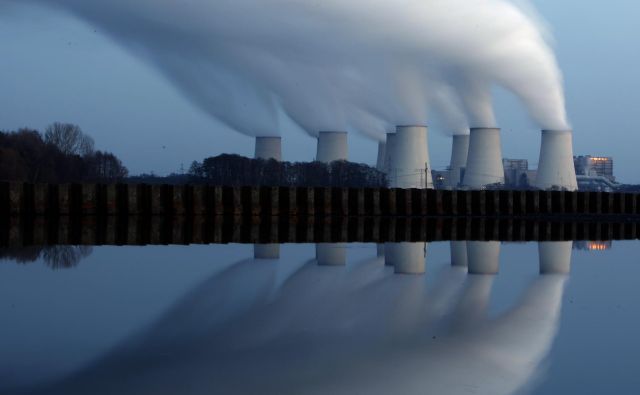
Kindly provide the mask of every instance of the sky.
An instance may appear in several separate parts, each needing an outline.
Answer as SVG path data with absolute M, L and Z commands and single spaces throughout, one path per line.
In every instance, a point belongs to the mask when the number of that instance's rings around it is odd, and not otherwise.
M 76 123 L 95 139 L 97 148 L 113 152 L 121 158 L 132 174 L 147 172 L 166 174 L 188 168 L 192 161 L 227 152 L 248 156 L 253 154 L 253 140 L 229 129 L 195 107 L 158 72 L 119 46 L 93 26 L 62 13 L 30 6 L 7 9 L 0 1 L 0 131 L 29 127 L 41 130 L 55 121 Z M 640 3 L 630 0 L 611 0 L 605 3 L 573 0 L 535 0 L 534 4 L 547 22 L 555 38 L 554 46 L 565 77 L 568 113 L 574 130 L 574 150 L 577 155 L 605 155 L 614 157 L 616 175 L 621 182 L 640 183 L 640 174 L 634 170 L 640 138 L 632 126 L 636 121 L 633 116 L 640 101 L 640 52 L 636 41 L 640 31 L 636 16 L 640 13 Z M 503 130 L 503 157 L 528 159 L 532 168 L 537 167 L 540 138 L 538 127 L 530 121 L 521 104 L 511 94 L 496 90 L 496 111 L 499 124 Z M 315 156 L 315 140 L 286 121 L 282 129 L 284 158 L 291 161 L 309 161 Z M 431 124 L 429 139 L 432 168 L 443 169 L 448 165 L 450 154 L 450 138 L 445 136 L 438 124 Z M 377 144 L 353 132 L 349 137 L 350 160 L 372 164 L 376 160 Z

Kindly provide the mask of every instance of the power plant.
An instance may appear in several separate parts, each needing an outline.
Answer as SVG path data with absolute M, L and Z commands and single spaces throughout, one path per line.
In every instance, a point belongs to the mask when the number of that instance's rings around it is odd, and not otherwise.
M 319 133 L 318 137 L 316 161 L 322 162 L 327 164 L 336 161 L 344 161 L 348 160 L 348 136 L 347 132 L 333 131 L 323 131 Z
M 255 137 L 255 153 L 254 158 L 268 160 L 272 159 L 278 161 L 282 161 L 282 141 L 281 137 Z
M 447 183 L 446 182 L 448 188 L 455 189 L 459 187 L 463 179 L 464 173 L 466 169 L 469 149 L 470 135 L 466 134 L 461 134 L 459 135 L 454 135 L 452 139 L 452 152 Z
M 573 155 L 572 140 L 572 131 L 566 131 L 544 130 L 542 136 L 538 170 L 534 185 L 536 187 L 543 190 L 554 189 L 560 189 L 574 191 L 578 188 Z
M 397 126 L 395 137 L 392 137 L 392 143 L 387 142 L 387 150 L 389 153 L 389 176 L 391 187 L 396 188 L 408 189 L 412 188 L 421 189 L 433 188 L 433 183 L 431 171 L 428 147 L 428 130 L 426 126 Z
M 387 154 L 386 150 L 387 144 L 386 142 L 379 142 L 378 145 L 378 152 L 376 164 L 376 169 L 382 172 L 386 172 Z

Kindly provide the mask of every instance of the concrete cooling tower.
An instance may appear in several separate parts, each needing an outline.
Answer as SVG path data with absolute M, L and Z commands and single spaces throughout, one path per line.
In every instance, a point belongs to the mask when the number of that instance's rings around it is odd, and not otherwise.
M 254 244 L 254 259 L 259 260 L 275 260 L 280 258 L 280 244 Z
M 463 183 L 464 186 L 470 189 L 481 189 L 489 185 L 496 184 L 504 184 L 504 169 L 502 159 L 500 129 L 496 128 L 473 128 L 471 130 L 467 162 Z
M 483 242 L 471 241 L 467 243 L 467 250 L 469 274 L 484 275 L 494 275 L 499 273 L 499 259 L 501 246 L 500 242 Z
M 318 140 L 316 160 L 325 163 L 330 163 L 334 161 L 348 160 L 348 137 L 347 132 L 332 132 L 327 131 L 319 133 Z
M 570 241 L 566 242 L 540 242 L 538 247 L 539 251 L 540 269 L 540 273 L 544 275 L 549 274 L 569 274 L 571 269 L 571 259 L 573 242 Z
M 345 266 L 347 262 L 346 255 L 347 257 L 347 248 L 346 244 L 340 243 L 331 243 L 327 244 L 316 244 L 316 258 L 318 265 L 323 266 Z
M 379 142 L 378 147 L 378 152 L 376 164 L 376 169 L 382 172 L 386 172 L 386 142 Z
M 264 159 L 266 160 L 273 159 L 277 161 L 282 161 L 281 137 L 256 137 L 255 146 L 255 159 Z
M 391 157 L 392 153 L 395 149 L 396 143 L 396 136 L 395 132 L 393 133 L 387 133 L 386 136 L 385 152 L 384 167 L 384 171 L 386 172 L 390 185 L 394 182 L 391 178 Z
M 469 148 L 470 139 L 470 135 L 454 135 L 452 145 L 452 154 L 449 169 L 449 176 L 447 182 L 447 187 L 454 189 L 458 188 L 462 182 L 462 176 L 463 172 L 466 168 Z
M 562 189 L 573 191 L 578 190 L 574 164 L 573 160 L 572 131 L 566 131 L 544 130 L 542 133 L 542 138 L 538 170 L 534 186 L 540 189 L 546 190 L 551 189 Z
M 433 188 L 433 183 L 432 179 L 428 148 L 428 129 L 424 126 L 398 126 L 396 132 L 392 145 L 387 144 L 387 150 L 390 151 L 389 156 L 390 160 L 389 169 L 390 187 L 395 188 L 408 189 L 412 188 L 423 189 Z

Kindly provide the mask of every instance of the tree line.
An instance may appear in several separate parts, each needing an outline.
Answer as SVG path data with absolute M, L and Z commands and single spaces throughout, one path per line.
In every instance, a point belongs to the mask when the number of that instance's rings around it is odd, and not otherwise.
M 113 153 L 95 150 L 93 139 L 82 131 L 77 125 L 61 123 L 55 123 L 47 127 L 44 134 L 32 129 L 21 129 L 17 131 L 0 132 L 0 181 L 23 181 L 35 183 L 96 182 L 110 183 L 120 181 L 128 176 L 128 170 Z
M 200 162 L 195 161 L 191 164 L 188 175 L 189 183 L 234 186 L 254 186 L 327 187 L 350 187 L 354 188 L 375 187 L 383 187 L 387 185 L 386 175 L 374 168 L 367 165 L 343 161 L 336 161 L 329 164 L 318 162 L 299 163 L 279 162 L 274 160 L 252 159 L 236 155 L 225 154 L 214 157 L 209 157 Z

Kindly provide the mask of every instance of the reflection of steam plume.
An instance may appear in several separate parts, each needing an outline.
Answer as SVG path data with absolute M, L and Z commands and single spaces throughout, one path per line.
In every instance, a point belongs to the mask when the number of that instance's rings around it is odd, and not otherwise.
M 427 290 L 423 276 L 396 276 L 382 269 L 378 257 L 345 270 L 327 270 L 312 263 L 305 265 L 286 281 L 275 295 L 265 287 L 218 286 L 259 278 L 244 270 L 227 272 L 184 300 L 145 333 L 134 338 L 94 365 L 54 387 L 45 389 L 50 393 L 81 394 L 90 389 L 92 393 L 201 393 L 209 391 L 224 393 L 355 393 L 387 394 L 399 391 L 409 394 L 419 393 L 458 394 L 467 392 L 470 386 L 479 394 L 506 395 L 525 391 L 538 376 L 557 331 L 566 275 L 540 275 L 511 310 L 496 318 L 489 318 L 486 314 L 494 276 L 469 276 L 456 307 L 454 303 L 461 278 L 458 268 L 446 267 L 447 273 L 433 293 Z M 234 312 L 221 322 L 213 303 L 203 303 L 214 297 L 220 300 L 238 300 L 237 294 L 252 292 L 240 311 L 237 305 L 219 305 Z M 541 267 L 549 256 L 541 254 Z M 266 265 L 253 265 L 263 271 Z
M 461 121 L 445 115 L 449 130 L 456 131 L 460 124 L 495 126 L 490 91 L 492 84 L 503 86 L 520 97 L 531 115 L 543 128 L 567 129 L 561 71 L 537 21 L 508 0 L 469 1 L 465 0 L 432 1 L 373 2 L 369 0 L 325 1 L 320 8 L 316 3 L 300 0 L 191 1 L 187 6 L 168 0 L 13 0 L 17 5 L 28 1 L 62 7 L 98 26 L 135 54 L 143 57 L 160 70 L 197 105 L 236 130 L 252 135 L 269 135 L 276 131 L 279 108 L 311 134 L 328 129 L 359 130 L 382 140 L 387 126 L 402 124 L 426 124 L 430 109 L 446 108 L 455 103 L 464 109 Z
M 0 250 L 0 259 L 12 259 L 19 263 L 25 263 L 34 262 L 41 258 L 45 264 L 55 270 L 58 269 L 71 268 L 76 266 L 84 259 L 92 254 L 93 250 L 92 246 L 48 246 L 44 247 L 34 247 L 14 249 L 8 249 Z

